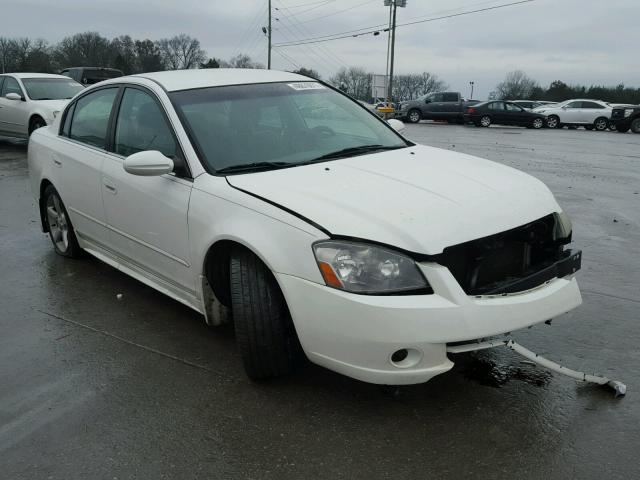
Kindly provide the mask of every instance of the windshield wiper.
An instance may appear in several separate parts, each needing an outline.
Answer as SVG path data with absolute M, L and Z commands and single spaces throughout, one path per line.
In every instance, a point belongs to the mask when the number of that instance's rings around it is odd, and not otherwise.
M 253 171 L 260 171 L 284 168 L 295 166 L 298 164 L 286 162 L 274 162 L 264 161 L 262 162 L 257 162 L 245 164 L 233 165 L 222 168 L 216 170 L 216 173 L 233 173 Z
M 399 146 L 384 146 L 380 144 L 373 144 L 369 145 L 365 145 L 345 148 L 340 150 L 328 153 L 313 159 L 306 163 L 312 163 L 329 159 L 334 159 L 348 157 L 372 152 L 394 150 L 407 147 L 403 145 Z

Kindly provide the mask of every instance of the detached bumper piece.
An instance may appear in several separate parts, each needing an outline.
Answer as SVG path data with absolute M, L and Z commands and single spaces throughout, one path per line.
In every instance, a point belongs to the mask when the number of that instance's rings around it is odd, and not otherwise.
M 524 357 L 530 361 L 557 373 L 568 376 L 576 380 L 601 385 L 605 385 L 611 387 L 614 391 L 616 398 L 626 394 L 626 385 L 619 381 L 614 380 L 601 376 L 588 374 L 567 368 L 557 363 L 540 356 L 517 343 L 512 339 L 500 341 L 501 340 L 479 342 L 449 346 L 447 348 L 447 353 L 461 353 L 480 350 L 502 346 L 506 346 L 508 348 Z

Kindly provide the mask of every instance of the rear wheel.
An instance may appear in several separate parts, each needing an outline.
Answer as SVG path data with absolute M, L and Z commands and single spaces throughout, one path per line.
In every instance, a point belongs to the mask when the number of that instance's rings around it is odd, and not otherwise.
M 490 116 L 486 115 L 485 115 L 481 117 L 479 121 L 480 126 L 484 127 L 488 127 L 491 125 L 492 121 Z
M 416 109 L 413 109 L 408 112 L 407 116 L 407 120 L 411 123 L 418 123 L 421 119 L 421 115 L 420 111 Z
M 44 199 L 43 204 L 45 209 L 44 216 L 48 231 L 56 253 L 66 257 L 76 258 L 80 256 L 81 250 L 79 245 L 72 225 L 65 207 L 56 189 L 52 185 L 48 185 L 44 192 Z
M 230 279 L 232 311 L 237 343 L 247 375 L 254 380 L 285 375 L 293 370 L 300 349 L 295 331 L 285 300 L 273 275 L 260 259 L 251 252 L 239 247 L 232 254 L 230 262 Z
M 596 119 L 593 125 L 596 131 L 604 131 L 608 129 L 609 125 L 609 123 L 607 119 L 603 117 L 599 117 L 601 118 Z
M 535 129 L 540 129 L 544 126 L 544 122 L 542 118 L 535 118 L 533 121 L 531 126 Z
M 558 116 L 554 115 L 550 116 L 549 116 L 547 120 L 547 124 L 548 128 L 555 129 L 560 127 L 560 121 Z
M 634 133 L 640 133 L 640 118 L 636 118 L 631 124 L 631 131 Z

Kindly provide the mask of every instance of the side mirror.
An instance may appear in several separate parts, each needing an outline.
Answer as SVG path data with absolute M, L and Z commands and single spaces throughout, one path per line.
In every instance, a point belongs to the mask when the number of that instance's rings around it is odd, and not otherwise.
M 123 167 L 125 171 L 131 174 L 141 176 L 158 176 L 170 173 L 174 170 L 174 164 L 173 160 L 165 156 L 160 151 L 150 150 L 136 153 L 126 157 L 123 163 Z
M 400 133 L 404 131 L 406 127 L 405 128 L 405 124 L 401 121 L 396 119 L 390 119 L 387 122 L 396 132 Z
M 13 92 L 6 94 L 5 97 L 10 100 L 15 100 L 20 101 L 23 99 L 22 96 L 14 92 Z

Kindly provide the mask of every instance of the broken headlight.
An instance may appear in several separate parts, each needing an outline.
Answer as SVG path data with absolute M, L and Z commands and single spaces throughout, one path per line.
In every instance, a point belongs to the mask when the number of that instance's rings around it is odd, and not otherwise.
M 563 211 L 560 212 L 554 214 L 555 218 L 554 235 L 553 234 L 554 240 L 564 239 L 568 239 L 570 240 L 572 232 L 572 224 L 570 219 L 568 215 Z
M 428 283 L 413 260 L 406 255 L 381 247 L 360 243 L 341 241 L 324 241 L 314 244 L 313 250 L 321 272 L 327 286 L 354 293 L 369 294 L 389 294 L 405 292 L 428 293 L 432 292 Z

